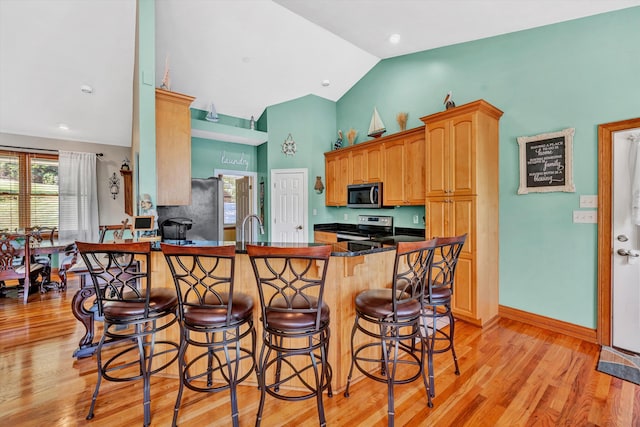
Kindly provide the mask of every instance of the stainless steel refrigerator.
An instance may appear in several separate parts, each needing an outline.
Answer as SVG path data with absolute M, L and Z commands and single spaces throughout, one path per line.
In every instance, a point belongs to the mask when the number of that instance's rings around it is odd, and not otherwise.
M 162 228 L 164 221 L 176 218 L 185 218 L 191 220 L 191 228 L 186 231 L 186 239 L 191 240 L 198 240 L 219 241 L 223 240 L 223 230 L 224 226 L 223 213 L 224 208 L 223 203 L 223 183 L 221 179 L 217 178 L 193 178 L 191 186 L 191 204 L 183 206 L 157 206 L 159 229 L 160 233 L 163 232 Z

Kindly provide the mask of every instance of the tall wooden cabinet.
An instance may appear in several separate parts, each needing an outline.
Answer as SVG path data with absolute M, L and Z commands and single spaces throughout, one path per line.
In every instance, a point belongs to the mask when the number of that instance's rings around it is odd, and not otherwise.
M 425 235 L 429 237 L 468 234 L 457 268 L 452 310 L 456 316 L 479 325 L 484 325 L 498 316 L 499 264 L 498 231 L 499 227 L 498 207 L 499 191 L 499 120 L 503 112 L 482 99 L 474 102 L 421 118 L 425 125 L 425 200 L 426 228 Z
M 195 98 L 187 95 L 160 89 L 156 89 L 156 160 L 157 194 L 156 205 L 187 205 L 191 203 L 191 120 L 190 105 Z

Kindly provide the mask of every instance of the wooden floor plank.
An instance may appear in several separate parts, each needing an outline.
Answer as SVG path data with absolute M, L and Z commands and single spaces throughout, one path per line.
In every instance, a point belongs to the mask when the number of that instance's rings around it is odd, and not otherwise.
M 456 323 L 456 344 L 461 374 L 456 377 L 450 353 L 435 356 L 436 394 L 433 408 L 427 408 L 425 392 L 421 380 L 395 387 L 396 425 L 479 426 L 609 426 L 640 427 L 640 386 L 595 371 L 600 349 L 597 345 L 507 319 L 502 319 L 488 328 L 482 329 L 460 321 Z M 116 383 L 103 381 L 92 421 L 85 420 L 96 380 L 96 362 L 94 358 L 75 360 L 71 356 L 84 332 L 71 313 L 70 304 L 79 282 L 73 279 L 65 293 L 55 291 L 31 296 L 27 306 L 14 298 L 0 298 L 0 424 L 10 426 L 116 426 L 142 425 L 142 383 Z M 387 426 L 387 385 L 366 378 L 353 384 L 349 399 L 338 393 L 324 400 L 328 426 Z M 230 408 L 228 392 L 207 395 L 185 390 L 179 421 L 180 427 L 230 426 Z M 318 424 L 315 401 L 285 402 L 267 396 L 262 426 L 314 426 Z M 152 379 L 151 395 L 152 426 L 169 426 L 171 422 L 178 386 L 177 379 L 158 377 Z M 238 393 L 241 425 L 254 425 L 260 392 L 254 386 L 239 386 Z

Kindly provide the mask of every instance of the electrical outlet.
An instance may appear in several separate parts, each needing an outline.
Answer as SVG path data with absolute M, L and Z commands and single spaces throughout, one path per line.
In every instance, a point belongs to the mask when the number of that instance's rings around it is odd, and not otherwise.
M 346 222 L 348 219 L 348 214 L 345 213 L 343 216 L 343 218 Z
M 418 224 L 419 222 L 419 217 L 418 215 L 414 215 L 413 218 L 413 224 Z
M 580 198 L 580 202 L 579 207 L 582 208 L 597 208 L 598 195 L 581 195 Z
M 314 208 L 312 211 L 312 215 L 315 216 L 317 216 L 317 209 Z
M 597 211 L 593 210 L 574 210 L 573 213 L 573 223 L 597 223 Z

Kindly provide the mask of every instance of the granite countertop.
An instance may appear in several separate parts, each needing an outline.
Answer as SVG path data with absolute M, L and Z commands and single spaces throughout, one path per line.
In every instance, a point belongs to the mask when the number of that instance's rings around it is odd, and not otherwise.
M 244 244 L 240 242 L 230 241 L 216 241 L 188 240 L 183 243 L 175 240 L 168 240 L 164 243 L 173 244 L 180 244 L 184 246 L 224 246 L 231 245 L 236 247 L 236 253 L 241 254 L 247 254 L 246 245 L 289 247 L 300 247 L 321 246 L 321 243 L 289 243 L 267 242 L 248 242 Z M 353 242 L 340 242 L 332 244 L 333 248 L 331 256 L 340 257 L 351 257 L 394 250 L 396 249 L 392 246 L 382 247 L 374 247 L 374 242 L 357 242 L 358 249 L 350 248 L 348 244 Z M 152 246 L 152 250 L 160 251 L 160 242 L 155 242 Z

